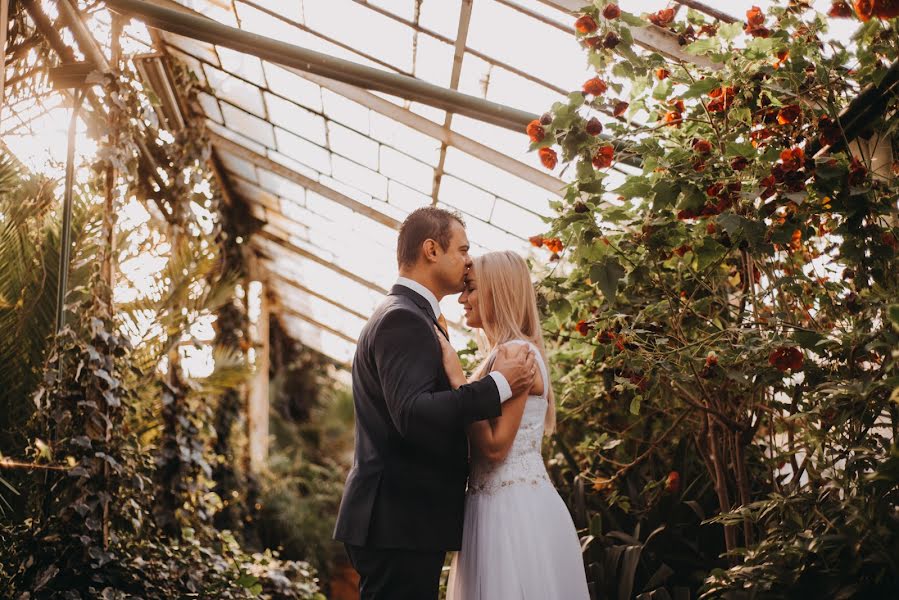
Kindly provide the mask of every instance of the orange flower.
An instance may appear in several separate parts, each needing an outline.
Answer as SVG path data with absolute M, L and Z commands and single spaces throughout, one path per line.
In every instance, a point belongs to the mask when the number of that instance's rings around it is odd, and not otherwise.
M 544 238 L 540 235 L 530 236 L 529 241 L 533 246 L 538 248 L 543 246 L 544 242 Z
M 583 83 L 583 90 L 585 94 L 599 96 L 606 92 L 607 86 L 605 82 L 598 78 L 593 78 Z
M 675 13 L 675 9 L 671 8 L 666 8 L 652 14 L 647 18 L 656 26 L 665 27 L 674 21 Z
M 731 106 L 733 104 L 735 92 L 735 87 L 725 86 L 710 91 L 709 96 L 713 99 L 708 102 L 707 109 L 711 112 L 720 112 L 728 110 Z
M 791 240 L 789 244 L 790 248 L 795 251 L 801 250 L 802 238 L 802 233 L 800 229 L 795 229 L 791 236 Z
M 669 111 L 665 113 L 664 118 L 666 125 L 673 126 L 678 126 L 682 123 L 683 119 L 681 113 L 676 111 Z
M 830 146 L 839 141 L 842 135 L 840 127 L 826 115 L 820 117 L 818 122 L 819 130 L 819 140 L 822 145 L 826 146 Z
M 775 68 L 779 68 L 785 63 L 789 56 L 789 49 L 782 49 L 777 51 L 775 55 L 777 59 L 774 64 Z
M 577 19 L 575 23 L 575 27 L 580 33 L 585 34 L 591 33 L 597 30 L 598 26 L 596 22 L 592 16 L 588 15 L 584 15 Z
M 603 17 L 610 20 L 616 19 L 620 16 L 621 12 L 620 7 L 616 4 L 609 4 L 603 9 L 602 13 Z
M 863 21 L 868 21 L 872 17 L 876 17 L 880 19 L 890 19 L 899 16 L 899 0 L 855 0 L 854 5 L 859 18 Z
M 619 117 L 626 111 L 629 106 L 629 103 L 621 100 L 615 102 L 613 109 L 613 114 L 615 117 Z
M 665 487 L 665 491 L 671 494 L 677 494 L 680 489 L 680 474 L 676 471 L 671 471 L 666 479 Z
M 711 152 L 712 148 L 711 142 L 707 140 L 703 139 L 698 139 L 693 142 L 692 146 L 695 151 L 701 154 L 706 154 Z
M 667 69 L 663 68 L 658 68 L 655 72 L 657 79 L 662 80 L 666 79 L 670 76 L 670 72 Z
M 575 328 L 578 333 L 583 336 L 587 336 L 590 331 L 590 327 L 585 320 L 581 320 L 576 324 Z
M 785 125 L 793 123 L 801 114 L 801 109 L 799 105 L 793 104 L 792 105 L 788 105 L 781 108 L 777 115 L 778 124 Z
M 592 117 L 586 124 L 585 129 L 588 134 L 592 136 L 597 136 L 602 132 L 603 128 L 602 124 L 596 117 Z
M 754 37 L 764 37 L 766 38 L 770 36 L 770 30 L 764 27 L 765 19 L 765 15 L 758 6 L 754 6 L 749 10 L 747 12 L 747 24 L 744 31 Z
M 549 148 L 542 148 L 538 151 L 542 165 L 547 168 L 551 170 L 555 168 L 557 164 L 558 160 L 557 154 L 553 149 Z
M 552 238 L 548 239 L 544 239 L 543 242 L 545 247 L 550 251 L 556 253 L 560 253 L 563 249 L 563 244 L 559 238 Z
M 545 138 L 545 133 L 544 129 L 541 125 L 539 120 L 536 119 L 531 121 L 528 125 L 526 129 L 527 134 L 532 142 L 536 143 L 541 141 Z
M 851 7 L 845 0 L 834 0 L 834 1 L 828 13 L 829 16 L 835 18 L 853 18 L 854 13 Z
M 598 169 L 602 169 L 610 167 L 613 161 L 614 153 L 614 148 L 610 145 L 606 145 L 598 148 L 593 154 L 592 161 L 593 166 Z
M 783 372 L 790 370 L 797 371 L 802 369 L 804 358 L 802 353 L 797 347 L 780 347 L 772 352 L 769 357 L 769 363 L 777 369 Z
M 803 167 L 804 163 L 804 150 L 799 147 L 793 147 L 795 148 L 786 149 L 781 152 L 780 157 L 785 171 L 794 171 Z

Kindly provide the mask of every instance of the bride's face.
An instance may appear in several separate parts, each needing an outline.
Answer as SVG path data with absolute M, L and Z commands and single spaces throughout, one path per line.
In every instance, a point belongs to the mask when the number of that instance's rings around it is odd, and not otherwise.
M 481 328 L 483 327 L 479 302 L 479 294 L 477 284 L 477 274 L 473 266 L 467 272 L 465 287 L 458 300 L 463 307 L 467 326 L 473 328 Z

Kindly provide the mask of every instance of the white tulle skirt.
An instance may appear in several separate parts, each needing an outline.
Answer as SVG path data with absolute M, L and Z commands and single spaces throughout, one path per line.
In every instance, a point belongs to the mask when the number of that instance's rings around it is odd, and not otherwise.
M 555 489 L 547 479 L 537 482 L 516 482 L 489 493 L 471 493 L 466 500 L 462 549 L 453 558 L 449 579 L 447 600 L 589 600 L 589 596 L 578 537 L 568 510 Z

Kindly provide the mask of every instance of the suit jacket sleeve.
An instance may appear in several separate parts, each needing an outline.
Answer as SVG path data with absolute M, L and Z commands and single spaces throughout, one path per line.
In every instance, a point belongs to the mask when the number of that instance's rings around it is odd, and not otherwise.
M 487 377 L 454 390 L 437 391 L 443 368 L 441 352 L 432 327 L 424 320 L 407 310 L 394 310 L 384 316 L 373 342 L 374 360 L 390 417 L 401 435 L 412 442 L 438 452 L 445 452 L 448 443 L 457 437 L 464 426 L 474 421 L 497 417 L 501 414 L 500 394 L 493 378 Z

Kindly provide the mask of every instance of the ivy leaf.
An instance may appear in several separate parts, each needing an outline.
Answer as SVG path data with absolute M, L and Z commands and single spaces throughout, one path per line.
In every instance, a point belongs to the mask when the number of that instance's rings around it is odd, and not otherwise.
M 700 271 L 704 270 L 709 266 L 713 264 L 723 257 L 727 252 L 727 248 L 712 238 L 706 237 L 699 246 L 693 248 L 696 256 L 698 268 Z
M 898 330 L 899 328 L 899 304 L 891 304 L 887 310 L 887 314 L 889 319 Z
M 719 79 L 712 77 L 705 77 L 707 78 L 694 82 L 680 97 L 686 99 L 704 96 L 714 89 L 720 87 L 721 83 Z
M 700 55 L 709 53 L 718 50 L 720 43 L 716 38 L 707 38 L 695 41 L 684 48 L 684 51 L 691 54 Z
M 607 257 L 601 262 L 593 265 L 590 270 L 590 279 L 599 287 L 603 294 L 610 304 L 614 304 L 616 294 L 619 281 L 624 277 L 625 271 L 616 257 Z
M 672 88 L 671 78 L 666 78 L 659 83 L 655 88 L 652 95 L 654 99 L 659 100 L 664 100 L 668 98 L 671 92 Z
M 652 187 L 655 194 L 652 207 L 653 211 L 658 211 L 671 205 L 675 202 L 680 192 L 680 188 L 675 182 L 668 180 L 661 180 Z
M 628 199 L 639 197 L 646 197 L 652 189 L 645 177 L 639 176 L 631 176 L 619 187 L 612 191 Z
M 743 32 L 743 26 L 742 22 L 738 21 L 733 23 L 719 26 L 717 36 L 727 41 L 732 41 Z

